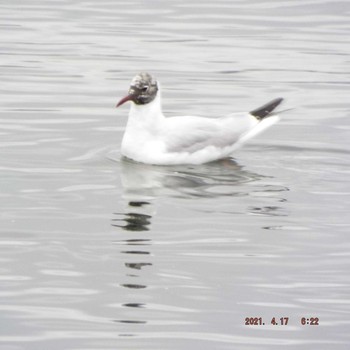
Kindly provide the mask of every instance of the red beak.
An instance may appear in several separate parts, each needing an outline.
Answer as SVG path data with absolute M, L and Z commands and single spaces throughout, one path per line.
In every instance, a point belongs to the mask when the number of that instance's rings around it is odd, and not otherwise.
M 128 95 L 124 97 L 117 103 L 116 107 L 118 107 L 122 105 L 123 104 L 128 101 L 132 101 L 133 100 L 133 96 L 132 95 Z

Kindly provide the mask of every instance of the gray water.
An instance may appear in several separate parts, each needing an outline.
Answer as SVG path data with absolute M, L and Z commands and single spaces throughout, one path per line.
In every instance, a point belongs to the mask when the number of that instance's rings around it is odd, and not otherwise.
M 350 338 L 349 215 L 350 43 L 350 2 L 328 0 L 242 1 L 140 1 L 85 1 L 3 0 L 0 5 L 1 28 L 0 65 L 1 82 L 0 147 L 1 209 L 0 244 L 0 344 L 1 350 L 96 349 L 347 349 Z M 127 118 L 128 108 L 115 109 L 115 104 L 126 93 L 131 78 L 141 70 L 155 74 L 162 86 L 164 112 L 167 116 L 190 114 L 212 117 L 253 109 L 275 97 L 285 97 L 281 122 L 235 153 L 233 159 L 200 166 L 157 167 L 133 163 L 120 159 L 120 144 Z M 245 317 L 261 318 L 264 325 L 245 325 Z M 319 319 L 318 325 L 301 325 L 302 317 Z M 288 317 L 288 324 L 281 325 L 280 317 Z M 274 316 L 278 325 L 270 324 Z

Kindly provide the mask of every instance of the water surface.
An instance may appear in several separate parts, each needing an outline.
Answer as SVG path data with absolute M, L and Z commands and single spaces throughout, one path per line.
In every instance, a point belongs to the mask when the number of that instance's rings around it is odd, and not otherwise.
M 349 187 L 349 54 L 349 5 L 347 1 L 218 1 L 214 3 L 194 1 L 53 1 L 8 1 L 1 4 L 1 57 L 0 174 L 1 178 L 0 285 L 0 337 L 1 349 L 246 349 L 347 349 L 349 341 Z M 237 111 L 253 109 L 270 99 L 281 96 L 287 98 L 284 108 L 292 110 L 283 114 L 281 122 L 237 152 L 232 159 L 199 166 L 155 167 L 122 160 L 118 152 L 127 117 L 127 108 L 114 109 L 116 102 L 124 95 L 133 76 L 143 70 L 155 73 L 162 85 L 164 111 L 168 116 L 190 114 L 214 117 Z M 245 317 L 261 317 L 265 325 L 246 326 Z M 319 326 L 301 325 L 301 317 L 319 319 Z M 288 325 L 281 325 L 280 317 L 289 317 Z M 274 316 L 279 324 L 270 324 Z

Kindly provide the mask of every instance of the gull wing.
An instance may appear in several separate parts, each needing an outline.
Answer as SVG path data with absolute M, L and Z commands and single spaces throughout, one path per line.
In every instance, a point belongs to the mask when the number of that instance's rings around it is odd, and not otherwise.
M 193 153 L 208 147 L 212 147 L 220 149 L 234 145 L 243 136 L 254 128 L 260 122 L 248 113 L 243 113 L 220 118 L 206 118 L 190 116 L 167 118 L 164 136 L 167 151 L 177 153 L 182 152 Z

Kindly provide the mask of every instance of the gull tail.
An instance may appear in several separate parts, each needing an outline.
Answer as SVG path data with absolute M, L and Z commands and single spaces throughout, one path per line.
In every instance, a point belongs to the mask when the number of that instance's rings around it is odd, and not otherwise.
M 283 98 L 277 98 L 273 100 L 258 108 L 253 110 L 254 111 L 250 111 L 250 114 L 257 118 L 259 121 L 269 116 L 274 109 L 283 101 Z

